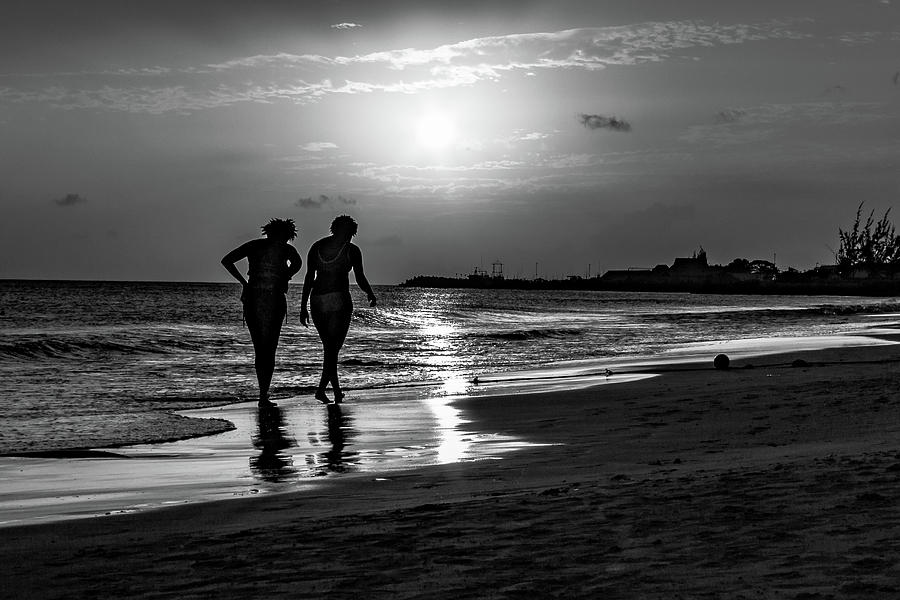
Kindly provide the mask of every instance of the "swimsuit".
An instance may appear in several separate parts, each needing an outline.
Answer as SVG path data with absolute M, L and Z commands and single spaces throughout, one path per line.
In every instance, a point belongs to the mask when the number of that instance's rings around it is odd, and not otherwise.
M 314 289 L 310 297 L 310 308 L 313 315 L 326 313 L 343 312 L 352 313 L 352 301 L 349 289 L 319 293 Z M 345 243 L 331 260 L 325 260 L 321 254 L 321 248 L 317 248 L 317 256 L 320 270 L 328 272 L 333 277 L 338 274 L 350 271 L 352 265 L 346 252 L 347 243 Z
M 253 326 L 274 327 L 286 318 L 287 310 L 285 294 L 287 287 L 286 267 L 278 253 L 263 252 L 260 256 L 250 261 L 250 268 L 248 274 L 249 281 L 242 299 L 244 303 L 244 319 Z
M 317 313 L 334 312 L 346 310 L 352 310 L 352 301 L 349 292 L 331 292 L 326 294 L 312 295 L 310 298 L 310 305 L 313 313 Z
M 263 326 L 267 328 L 272 328 L 286 319 L 287 309 L 285 294 L 278 289 L 249 286 L 243 298 L 243 311 L 245 322 L 249 323 L 251 327 L 258 326 Z
M 264 256 L 263 259 L 252 261 L 248 275 L 249 281 L 248 285 L 252 288 L 257 290 L 261 290 L 285 292 L 287 288 L 287 279 L 285 275 L 286 266 L 275 261 L 271 260 L 271 256 Z

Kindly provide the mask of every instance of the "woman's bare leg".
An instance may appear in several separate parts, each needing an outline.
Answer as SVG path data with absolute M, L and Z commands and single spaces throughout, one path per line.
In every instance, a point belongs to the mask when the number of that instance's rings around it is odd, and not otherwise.
M 319 385 L 316 394 L 316 398 L 325 402 L 329 401 L 324 391 L 330 382 L 334 395 L 335 402 L 339 402 L 343 396 L 337 372 L 338 357 L 349 329 L 351 312 L 345 311 L 334 311 L 319 314 L 314 317 L 314 323 L 320 336 L 323 346 L 323 367 Z
M 268 395 L 275 368 L 275 357 L 284 315 L 278 306 L 264 306 L 256 306 L 247 319 L 247 324 L 250 331 L 255 353 L 255 368 L 259 389 L 259 404 L 269 403 Z

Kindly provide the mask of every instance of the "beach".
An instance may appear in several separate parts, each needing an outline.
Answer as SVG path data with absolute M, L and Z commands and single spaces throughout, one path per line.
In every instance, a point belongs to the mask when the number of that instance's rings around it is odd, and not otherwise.
M 529 442 L 496 457 L 332 478 L 312 488 L 124 514 L 2 528 L 2 587 L 15 598 L 274 598 L 896 598 L 900 593 L 900 510 L 895 503 L 900 487 L 900 346 L 885 345 L 800 352 L 733 360 L 730 370 L 713 370 L 711 363 L 669 366 L 656 377 L 579 389 L 455 399 L 452 405 L 464 415 L 467 428 Z
M 334 599 L 339 600 L 900 600 L 900 221 L 900 0 L 751 2 L 590 0 L 462 2 L 440 0 L 211 2 L 54 1 L 2 3 L 0 28 L 0 600 Z

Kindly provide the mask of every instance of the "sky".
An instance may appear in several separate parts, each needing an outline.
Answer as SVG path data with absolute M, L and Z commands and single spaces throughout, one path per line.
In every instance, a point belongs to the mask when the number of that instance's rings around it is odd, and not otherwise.
M 762 258 L 800 269 L 833 263 L 840 228 L 850 227 L 859 203 L 879 216 L 900 200 L 900 0 L 552 0 L 447 0 L 159 1 L 154 2 L 5 0 L 0 6 L 0 278 L 195 281 L 228 281 L 219 261 L 226 252 L 255 236 L 270 218 L 294 218 L 301 233 L 295 243 L 302 255 L 340 213 L 356 218 L 368 277 L 374 284 L 395 284 L 418 274 L 461 275 L 500 260 L 507 276 L 555 278 L 661 264 L 704 248 L 712 264 Z

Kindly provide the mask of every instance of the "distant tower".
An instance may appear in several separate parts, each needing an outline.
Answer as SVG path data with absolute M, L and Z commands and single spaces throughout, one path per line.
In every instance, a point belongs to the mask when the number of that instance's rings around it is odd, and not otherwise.
M 498 259 L 492 263 L 492 277 L 497 278 L 504 278 L 503 271 L 503 263 Z

